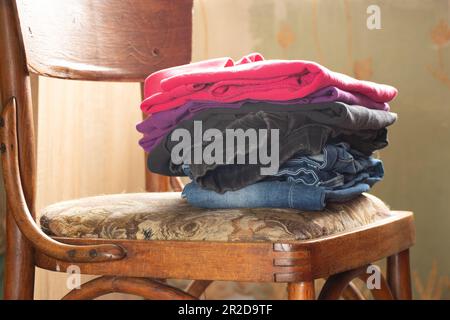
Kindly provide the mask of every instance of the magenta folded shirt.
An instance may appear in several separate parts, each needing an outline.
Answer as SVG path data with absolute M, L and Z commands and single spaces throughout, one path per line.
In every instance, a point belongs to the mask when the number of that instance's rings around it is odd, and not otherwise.
M 223 103 L 211 101 L 190 101 L 180 107 L 166 111 L 155 113 L 136 126 L 137 130 L 145 135 L 139 142 L 146 152 L 151 151 L 167 133 L 174 129 L 179 122 L 190 119 L 197 113 L 205 109 L 218 108 L 229 108 L 236 109 L 241 107 L 244 103 L 261 102 L 254 100 L 246 100 L 233 103 Z M 357 105 L 373 109 L 389 111 L 389 104 L 376 102 L 360 94 L 343 91 L 336 87 L 326 87 L 306 97 L 298 99 L 286 101 L 277 101 L 272 103 L 280 105 L 298 105 L 331 102 L 342 102 L 351 105 Z
M 232 102 L 243 100 L 278 101 L 292 100 L 304 97 L 322 88 L 329 86 L 334 86 L 344 91 L 361 94 L 376 102 L 383 103 L 391 101 L 397 95 L 397 90 L 392 86 L 356 79 L 340 73 L 334 72 L 314 62 L 299 60 L 266 60 L 259 54 L 253 53 L 236 62 L 229 58 L 220 58 L 198 62 L 158 71 L 147 78 L 144 87 L 144 100 L 141 105 L 141 109 L 148 114 L 169 110 L 180 106 L 191 100 L 203 101 Z

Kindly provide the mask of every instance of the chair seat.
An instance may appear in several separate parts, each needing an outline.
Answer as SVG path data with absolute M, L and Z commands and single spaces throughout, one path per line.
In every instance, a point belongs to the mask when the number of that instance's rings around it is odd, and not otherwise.
M 91 197 L 57 203 L 49 206 L 42 210 L 40 220 L 42 230 L 50 236 L 74 238 L 130 239 L 149 240 L 221 241 L 232 242 L 256 242 L 267 241 L 271 242 L 314 239 L 368 225 L 391 216 L 389 208 L 379 199 L 371 195 L 365 194 L 345 203 L 329 204 L 323 212 L 309 212 L 290 209 L 203 209 L 192 207 L 177 193 L 172 193 L 142 193 L 107 195 Z

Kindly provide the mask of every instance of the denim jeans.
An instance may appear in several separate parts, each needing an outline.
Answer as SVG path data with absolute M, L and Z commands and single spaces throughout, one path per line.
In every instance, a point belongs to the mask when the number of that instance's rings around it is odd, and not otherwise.
M 194 182 L 189 183 L 183 191 L 183 196 L 192 206 L 207 208 L 254 208 L 258 207 L 281 208 L 292 208 L 304 210 L 322 210 L 328 201 L 339 202 L 349 200 L 370 189 L 373 184 L 381 180 L 384 174 L 383 166 L 381 160 L 365 156 L 356 151 L 350 149 L 349 145 L 344 143 L 333 145 L 326 145 L 323 149 L 323 153 L 318 156 L 305 156 L 297 155 L 284 164 L 276 174 L 264 181 L 249 185 L 236 191 L 228 191 L 222 194 L 203 188 Z M 186 164 L 182 166 L 185 174 L 191 176 L 190 167 Z
M 359 183 L 349 188 L 334 190 L 330 190 L 323 187 L 309 186 L 283 181 L 263 181 L 248 186 L 237 191 L 230 191 L 220 194 L 210 190 L 203 189 L 197 184 L 193 182 L 186 185 L 182 193 L 182 197 L 186 199 L 192 206 L 204 208 L 217 209 L 242 208 L 290 208 L 308 211 L 318 211 L 323 210 L 328 202 L 341 202 L 349 200 L 369 190 L 370 186 L 364 183 Z
M 230 124 L 226 129 L 241 129 L 245 131 L 252 128 L 263 129 L 279 129 L 279 164 L 283 164 L 291 158 L 298 152 L 309 155 L 316 155 L 321 153 L 322 149 L 326 144 L 344 142 L 348 143 L 353 148 L 366 155 L 371 155 L 374 150 L 381 149 L 387 145 L 386 132 L 374 132 L 370 130 L 359 130 L 360 124 L 342 130 L 335 124 L 340 122 L 332 118 L 325 112 L 295 112 L 285 113 L 279 112 L 275 113 L 271 112 L 258 111 L 247 115 Z M 265 166 L 260 163 L 239 165 L 233 164 L 192 164 L 190 168 L 194 181 L 204 188 L 221 193 L 228 191 L 234 191 L 267 178 L 260 170 Z M 245 149 L 246 155 L 250 154 L 251 150 L 259 147 L 256 145 L 246 144 Z M 225 149 L 224 154 L 234 154 L 235 159 L 238 151 Z M 205 148 L 210 142 L 204 142 Z M 380 139 L 379 133 L 385 138 Z M 369 112 L 374 110 L 365 109 Z M 225 141 L 224 146 L 229 144 Z
M 382 179 L 384 172 L 382 161 L 374 158 L 365 156 L 357 151 L 351 150 L 349 145 L 345 143 L 331 144 L 325 146 L 322 153 L 316 156 L 308 156 L 297 154 L 282 165 L 277 173 L 268 179 L 275 180 L 292 182 L 309 186 L 318 186 L 330 189 L 342 189 L 351 187 L 362 182 L 371 186 L 376 182 Z

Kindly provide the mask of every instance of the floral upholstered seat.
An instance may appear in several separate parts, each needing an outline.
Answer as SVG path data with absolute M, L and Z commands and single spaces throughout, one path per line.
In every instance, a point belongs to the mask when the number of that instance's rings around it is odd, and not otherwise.
M 302 240 L 314 239 L 364 226 L 390 216 L 389 208 L 378 198 L 365 194 L 351 201 L 340 204 L 330 204 L 323 212 L 307 212 L 291 209 L 203 209 L 192 207 L 177 193 L 140 193 L 136 194 L 122 194 L 91 197 L 57 203 L 43 209 L 40 218 L 41 227 L 48 235 L 60 237 L 80 238 L 127 239 L 162 240 L 227 241 L 238 241 L 255 242 L 259 241 Z

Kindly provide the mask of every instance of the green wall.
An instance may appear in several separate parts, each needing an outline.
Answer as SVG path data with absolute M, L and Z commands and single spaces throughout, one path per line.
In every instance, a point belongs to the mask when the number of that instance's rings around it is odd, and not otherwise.
M 284 0 L 280 1 L 254 0 L 249 10 L 250 32 L 254 40 L 253 49 L 262 53 L 268 58 L 308 59 L 318 61 L 332 69 L 364 79 L 391 84 L 399 89 L 399 96 L 392 104 L 392 111 L 398 113 L 399 119 L 390 132 L 390 146 L 379 154 L 386 166 L 386 179 L 372 191 L 388 203 L 393 209 L 411 210 L 415 213 L 417 228 L 417 243 L 412 252 L 413 276 L 417 298 L 449 298 L 450 242 L 450 77 L 450 30 L 449 26 L 450 12 L 448 1 L 398 0 L 372 1 L 333 1 L 329 0 L 311 1 Z M 378 4 L 381 10 L 381 30 L 370 30 L 366 27 L 367 7 L 372 4 Z

